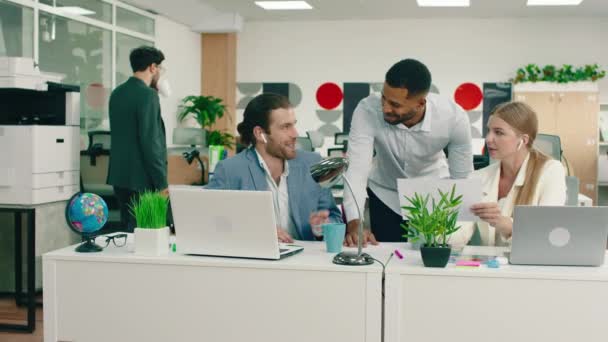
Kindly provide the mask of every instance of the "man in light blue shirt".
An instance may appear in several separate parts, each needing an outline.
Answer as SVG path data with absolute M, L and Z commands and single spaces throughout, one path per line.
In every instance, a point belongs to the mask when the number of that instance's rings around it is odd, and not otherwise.
M 405 59 L 392 66 L 387 72 L 381 96 L 371 95 L 361 101 L 354 111 L 349 135 L 347 155 L 351 164 L 346 174 L 353 186 L 354 195 L 362 213 L 366 189 L 369 199 L 371 230 L 365 232 L 363 243 L 382 241 L 403 241 L 402 219 L 396 179 L 426 176 L 465 178 L 473 171 L 470 125 L 467 114 L 451 100 L 429 92 L 431 84 L 431 73 L 424 64 L 414 59 Z M 355 202 L 350 192 L 345 192 L 344 200 L 345 212 L 348 223 L 345 244 L 356 245 L 359 219 Z M 447 159 L 444 151 L 447 146 Z

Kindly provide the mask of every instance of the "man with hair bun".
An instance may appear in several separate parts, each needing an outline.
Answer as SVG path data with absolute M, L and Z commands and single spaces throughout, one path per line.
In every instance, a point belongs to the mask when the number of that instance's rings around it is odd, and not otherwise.
M 207 187 L 209 189 L 271 191 L 273 195 L 274 210 L 277 224 L 277 234 L 280 242 L 291 242 L 295 240 L 314 240 L 322 237 L 321 224 L 327 222 L 342 222 L 341 214 L 336 205 L 330 190 L 321 188 L 312 178 L 309 171 L 311 166 L 322 159 L 317 153 L 296 150 L 296 139 L 298 135 L 294 110 L 286 97 L 278 94 L 266 93 L 253 98 L 246 107 L 243 120 L 237 127 L 242 143 L 249 147 L 235 156 L 218 163 Z

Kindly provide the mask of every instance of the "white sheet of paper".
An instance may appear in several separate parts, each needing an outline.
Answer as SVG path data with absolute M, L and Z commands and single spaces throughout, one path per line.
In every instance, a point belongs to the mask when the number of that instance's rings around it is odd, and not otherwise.
M 430 210 L 433 197 L 437 202 L 440 198 L 438 188 L 443 192 L 450 192 L 454 183 L 456 186 L 456 195 L 463 195 L 462 202 L 459 209 L 458 221 L 475 221 L 479 219 L 471 213 L 470 208 L 473 204 L 482 202 L 482 193 L 481 178 L 473 177 L 466 179 L 442 179 L 431 177 L 418 177 L 420 178 L 397 179 L 400 206 L 408 206 L 411 204 L 403 196 L 412 197 L 415 192 L 423 196 L 430 195 L 428 205 Z M 402 216 L 407 215 L 407 211 L 402 209 Z

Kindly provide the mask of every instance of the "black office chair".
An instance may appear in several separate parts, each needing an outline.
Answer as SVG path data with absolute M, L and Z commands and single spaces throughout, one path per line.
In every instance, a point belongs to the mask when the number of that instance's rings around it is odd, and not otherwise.
M 483 169 L 481 168 L 487 167 L 490 163 L 490 159 L 489 155 L 487 151 L 487 148 L 484 144 L 483 153 L 479 155 L 473 155 L 473 162 L 474 170 Z M 448 149 L 447 147 L 443 149 L 446 156 L 447 157 L 448 155 Z
M 107 203 L 109 211 L 109 219 L 103 231 L 104 233 L 116 231 L 121 226 L 119 206 L 112 186 L 106 183 L 107 177 L 109 158 L 111 144 L 110 131 L 102 130 L 88 131 L 88 148 L 80 152 L 80 188 L 81 192 L 89 192 L 97 194 Z

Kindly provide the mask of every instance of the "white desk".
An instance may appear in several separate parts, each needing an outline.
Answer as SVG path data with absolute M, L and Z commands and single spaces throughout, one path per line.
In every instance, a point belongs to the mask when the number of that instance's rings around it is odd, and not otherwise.
M 44 255 L 44 341 L 268 341 L 315 341 L 352 341 L 381 342 L 382 286 L 382 267 L 377 263 L 369 266 L 353 267 L 334 265 L 331 261 L 333 254 L 326 253 L 324 243 L 310 242 L 297 242 L 305 247 L 304 252 L 279 261 L 269 261 L 187 256 L 174 253 L 164 257 L 148 257 L 136 256 L 126 248 L 109 247 L 101 253 L 82 254 L 74 252 L 74 246 L 58 250 Z M 384 263 L 391 252 L 388 246 L 367 248 L 366 251 Z
M 605 327 L 608 314 L 608 268 L 519 266 L 503 265 L 497 270 L 484 267 L 467 269 L 457 268 L 451 263 L 446 269 L 424 268 L 418 251 L 407 251 L 404 260 L 393 259 L 386 270 L 385 289 L 385 342 L 409 341 L 503 341 L 607 341 L 608 333 Z

